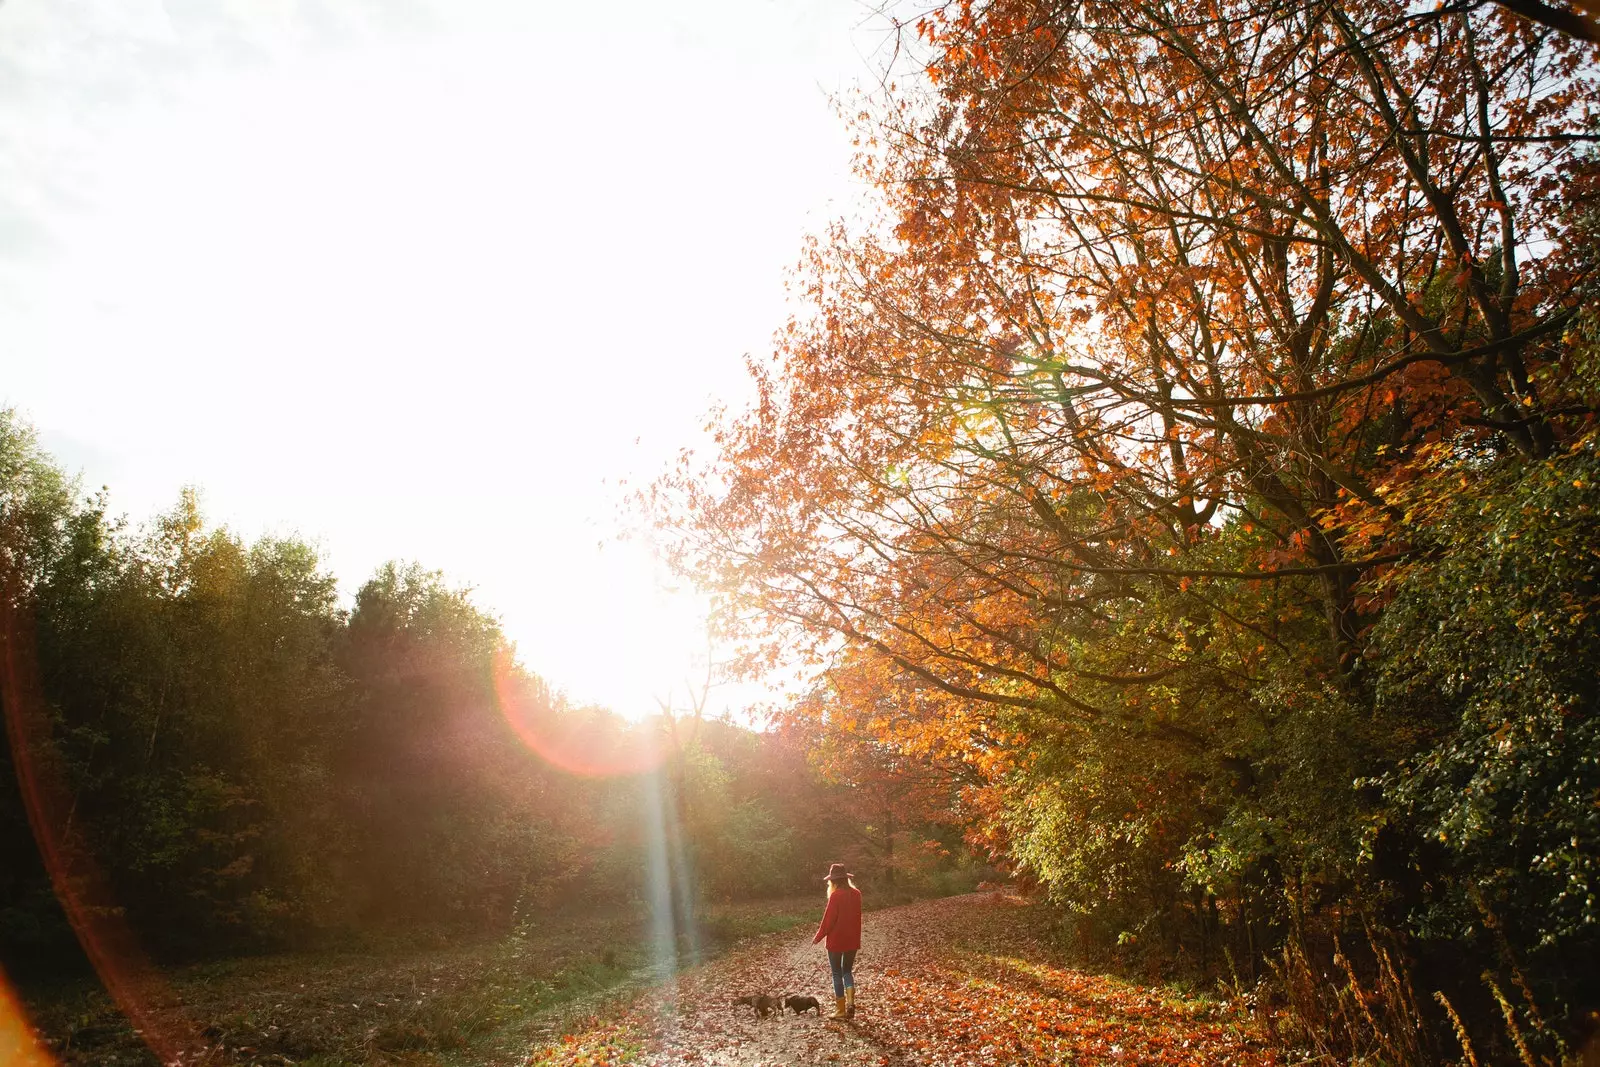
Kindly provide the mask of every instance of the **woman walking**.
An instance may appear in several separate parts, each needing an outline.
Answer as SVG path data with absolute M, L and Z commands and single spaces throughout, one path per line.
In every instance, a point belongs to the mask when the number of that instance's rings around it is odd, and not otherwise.
M 827 903 L 824 916 L 812 943 L 816 944 L 826 939 L 826 948 L 832 972 L 836 1006 L 832 1019 L 846 1020 L 854 1017 L 854 993 L 853 962 L 860 947 L 862 906 L 860 893 L 842 863 L 833 863 L 827 875 Z

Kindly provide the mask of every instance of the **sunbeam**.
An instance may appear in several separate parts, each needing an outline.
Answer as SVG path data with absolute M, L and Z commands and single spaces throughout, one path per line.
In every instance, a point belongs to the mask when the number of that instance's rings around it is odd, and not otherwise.
M 640 776 L 640 817 L 644 834 L 645 878 L 645 894 L 649 910 L 649 923 L 652 964 L 658 973 L 669 974 L 676 965 L 678 927 L 673 900 L 673 883 L 668 836 L 668 811 L 661 771 L 657 769 Z

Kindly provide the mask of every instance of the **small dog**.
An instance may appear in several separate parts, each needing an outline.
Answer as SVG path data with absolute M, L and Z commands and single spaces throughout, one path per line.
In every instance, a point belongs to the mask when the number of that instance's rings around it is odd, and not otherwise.
M 745 995 L 733 999 L 732 1005 L 746 1005 L 752 1007 L 758 1018 L 765 1018 L 775 1012 L 781 1012 L 783 1004 L 779 998 L 766 995 Z
M 784 1004 L 797 1015 L 801 1014 L 807 1010 L 815 1010 L 820 1018 L 820 1003 L 816 997 L 810 996 L 791 995 L 785 999 Z

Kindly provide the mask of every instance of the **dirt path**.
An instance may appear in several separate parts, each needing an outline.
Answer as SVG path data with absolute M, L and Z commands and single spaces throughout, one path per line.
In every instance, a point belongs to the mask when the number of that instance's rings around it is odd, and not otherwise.
M 530 1052 L 527 1065 L 574 1067 L 631 1063 L 704 1067 L 797 1067 L 840 1064 L 914 1065 L 1113 1064 L 1272 1064 L 1278 1061 L 1254 1039 L 1244 1022 L 1219 1005 L 1058 966 L 1031 933 L 1024 904 L 987 894 L 921 903 L 867 914 L 857 974 L 857 1019 L 841 1024 L 811 1014 L 758 1019 L 749 1008 L 732 1006 L 733 997 L 754 993 L 814 995 L 831 1009 L 831 981 L 824 952 L 810 944 L 811 929 L 761 938 L 742 950 L 694 970 L 640 997 L 621 1016 Z

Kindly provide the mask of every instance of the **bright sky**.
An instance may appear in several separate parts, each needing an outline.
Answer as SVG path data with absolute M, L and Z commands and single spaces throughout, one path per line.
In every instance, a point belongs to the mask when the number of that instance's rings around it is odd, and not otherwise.
M 477 589 L 479 603 L 500 614 L 524 661 L 573 696 L 638 715 L 703 671 L 704 639 L 696 596 L 668 587 L 643 544 L 614 540 L 625 521 L 623 479 L 642 485 L 684 446 L 696 445 L 710 404 L 744 399 L 743 354 L 765 350 L 785 314 L 782 280 L 805 235 L 852 208 L 848 135 L 827 96 L 874 76 L 884 29 L 860 0 L 624 0 L 604 5 L 477 0 L 73 0 L 7 0 L 0 8 L 0 403 L 20 409 L 55 455 L 137 521 L 171 505 L 183 484 L 200 486 L 209 517 L 247 536 L 294 532 L 318 542 L 347 595 L 385 559 L 415 559 Z M 713 711 L 750 696 L 713 692 Z

